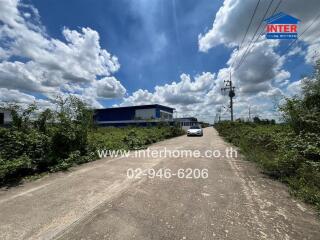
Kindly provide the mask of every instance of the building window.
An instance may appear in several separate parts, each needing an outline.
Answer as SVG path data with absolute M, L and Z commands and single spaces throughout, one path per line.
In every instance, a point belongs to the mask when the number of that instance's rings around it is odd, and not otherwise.
M 163 111 L 160 110 L 160 118 L 165 120 L 169 120 L 172 119 L 172 113 L 167 112 Z
M 155 117 L 155 111 L 157 111 L 153 108 L 154 109 L 136 109 L 135 111 L 135 115 L 134 119 L 137 120 L 147 120 L 154 119 Z
M 183 122 L 184 126 L 190 126 L 190 122 L 184 122 L 184 124 Z

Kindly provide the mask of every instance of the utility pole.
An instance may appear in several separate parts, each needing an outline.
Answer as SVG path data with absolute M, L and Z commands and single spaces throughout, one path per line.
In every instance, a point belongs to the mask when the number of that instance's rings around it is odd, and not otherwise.
M 232 84 L 231 75 L 231 70 L 230 73 L 230 80 L 224 80 L 225 86 L 226 87 L 222 88 L 221 89 L 222 92 L 227 91 L 228 91 L 228 93 L 230 100 L 230 106 L 229 106 L 231 113 L 231 121 L 233 121 L 233 99 L 235 96 L 235 88 Z
M 249 122 L 251 122 L 251 106 L 249 104 Z
M 215 118 L 215 123 L 220 122 L 221 122 L 221 112 L 222 110 L 220 106 L 217 110 Z

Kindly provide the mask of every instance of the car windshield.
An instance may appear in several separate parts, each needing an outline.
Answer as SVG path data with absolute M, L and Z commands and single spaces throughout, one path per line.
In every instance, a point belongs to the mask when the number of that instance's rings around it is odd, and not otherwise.
M 198 126 L 194 126 L 190 127 L 190 129 L 200 129 L 200 127 Z

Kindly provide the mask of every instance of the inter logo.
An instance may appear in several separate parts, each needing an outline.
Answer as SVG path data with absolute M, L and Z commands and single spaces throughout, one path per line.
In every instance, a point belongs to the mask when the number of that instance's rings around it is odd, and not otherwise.
M 265 19 L 266 24 L 267 22 L 266 31 L 266 35 L 267 39 L 297 39 L 297 34 L 298 24 L 300 20 L 284 13 L 281 12 L 269 18 Z

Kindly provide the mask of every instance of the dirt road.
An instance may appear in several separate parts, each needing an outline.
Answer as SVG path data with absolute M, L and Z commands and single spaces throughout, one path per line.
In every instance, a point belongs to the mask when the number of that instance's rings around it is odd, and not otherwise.
M 320 222 L 312 209 L 289 196 L 285 186 L 260 174 L 253 164 L 237 158 L 172 158 L 168 157 L 146 158 L 123 157 L 113 159 L 107 158 L 77 167 L 66 173 L 57 173 L 20 186 L 8 189 L 0 189 L 0 239 L 108 239 L 115 240 L 136 239 L 140 240 L 159 239 L 235 239 L 239 240 L 262 239 L 300 239 L 320 239 Z M 220 150 L 224 152 L 229 145 L 222 140 L 214 129 L 206 128 L 203 137 L 189 137 L 184 136 L 168 140 L 152 145 L 150 149 L 198 149 L 202 153 L 207 150 Z M 191 179 L 174 177 L 168 178 L 150 178 L 143 176 L 139 179 L 128 179 L 126 172 L 128 168 L 155 169 L 170 169 L 171 173 L 175 173 L 180 169 L 208 169 L 208 178 Z

